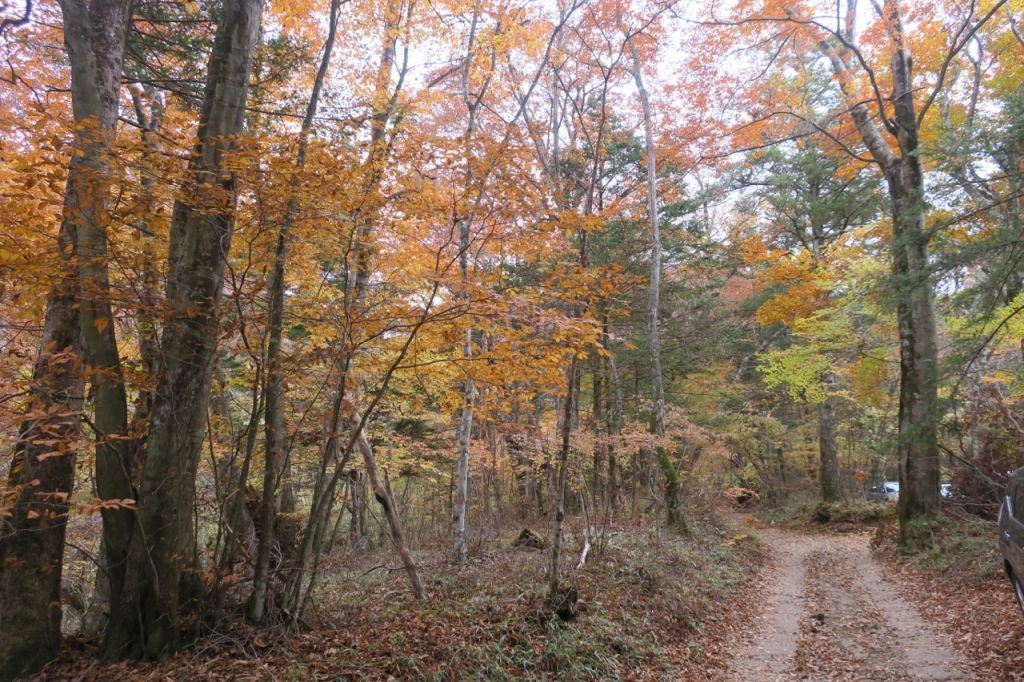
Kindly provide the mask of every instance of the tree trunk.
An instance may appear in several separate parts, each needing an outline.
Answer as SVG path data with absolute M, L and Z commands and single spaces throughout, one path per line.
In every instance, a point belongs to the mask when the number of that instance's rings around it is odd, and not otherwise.
M 649 221 L 650 225 L 650 247 L 651 251 L 648 308 L 648 328 L 652 382 L 652 394 L 654 411 L 650 430 L 660 440 L 664 435 L 665 404 L 658 319 L 660 303 L 661 247 L 657 197 L 656 155 L 653 127 L 653 119 L 648 95 L 643 82 L 640 59 L 635 43 L 631 40 L 630 47 L 633 64 L 633 73 L 642 106 L 645 139 Z M 663 444 L 656 445 L 658 463 L 665 477 L 665 499 L 667 522 L 668 526 L 686 531 L 686 523 L 679 507 L 679 477 L 674 462 Z
M 604 488 L 602 476 L 604 472 L 607 453 L 607 426 L 604 416 L 604 383 L 603 379 L 605 358 L 598 352 L 593 355 L 593 372 L 592 428 L 595 436 L 595 442 L 593 450 L 593 466 L 591 490 L 592 505 L 595 510 L 599 509 L 604 495 Z M 602 334 L 602 342 L 605 340 Z
M 901 379 L 899 409 L 899 443 L 900 483 L 899 510 L 902 537 L 911 521 L 935 513 L 939 503 L 939 459 L 937 433 L 938 409 L 938 361 L 934 298 L 928 260 L 928 240 L 925 218 L 924 176 L 918 149 L 918 129 L 914 105 L 911 57 L 905 49 L 899 49 L 893 57 L 895 122 L 900 151 L 899 163 L 887 173 L 893 213 L 893 270 L 897 292 L 897 314 L 899 330 Z
M 555 522 L 553 534 L 551 558 L 549 570 L 548 600 L 553 603 L 558 600 L 560 592 L 560 565 L 562 538 L 565 513 L 565 498 L 568 476 L 568 463 L 571 441 L 573 402 L 575 398 L 576 383 L 575 379 L 578 363 L 578 355 L 574 353 L 567 374 L 567 393 L 563 402 L 562 437 L 558 460 L 558 472 L 553 504 L 555 511 Z
M 325 437 L 317 475 L 315 479 L 308 518 L 299 543 L 299 548 L 287 569 L 281 608 L 291 614 L 292 619 L 299 620 L 305 599 L 303 593 L 306 575 L 310 577 L 306 591 L 307 595 L 312 588 L 315 576 L 311 567 L 316 565 L 322 545 L 321 540 L 334 503 L 335 492 L 338 484 L 343 481 L 345 470 L 350 454 L 348 450 L 339 458 L 338 438 L 342 416 L 341 412 L 345 391 L 345 381 L 349 365 L 346 357 L 336 381 L 329 415 L 324 425 Z M 333 472 L 327 473 L 331 462 L 335 464 Z M 344 511 L 344 502 L 338 518 L 339 524 Z
M 107 443 L 109 457 L 97 458 L 97 483 L 101 498 L 116 497 L 135 488 L 141 476 L 142 452 L 154 392 L 148 384 L 139 388 L 134 411 L 127 429 L 128 441 Z M 99 555 L 100 570 L 96 572 L 93 597 L 82 617 L 82 633 L 89 635 L 102 634 L 111 607 L 112 589 L 119 590 L 132 515 L 130 510 L 106 510 L 104 533 L 119 542 L 113 553 L 108 549 L 108 539 L 101 539 Z M 156 261 L 156 250 L 143 215 L 137 225 L 137 234 L 142 244 L 141 288 L 139 305 L 135 313 L 140 359 L 147 379 L 155 378 L 159 363 L 156 312 L 158 303 Z M 130 91 L 142 142 L 140 170 L 140 203 L 147 210 L 155 209 L 154 172 L 158 154 L 158 133 L 162 121 L 163 105 L 161 96 L 154 89 L 135 86 Z M 105 413 L 120 412 L 120 401 L 126 400 L 126 394 L 112 386 L 103 397 L 111 404 Z M 121 373 L 116 344 L 113 349 L 105 348 L 107 357 L 118 359 L 116 367 L 107 369 L 107 376 L 118 378 Z M 103 325 L 112 325 L 112 318 Z M 112 575 L 116 584 L 110 584 Z
M 136 526 L 129 548 L 123 594 L 112 617 L 100 654 L 110 661 L 127 657 L 157 659 L 178 648 L 180 629 L 182 563 L 191 548 L 195 474 L 205 428 L 211 371 L 217 336 L 217 315 L 226 257 L 229 253 L 236 198 L 235 177 L 224 165 L 243 124 L 249 72 L 259 35 L 262 0 L 226 0 L 211 54 L 197 142 L 189 165 L 190 177 L 182 187 L 183 198 L 176 201 L 171 224 L 167 298 L 171 311 L 161 337 L 162 359 L 152 414 Z
M 3 521 L 0 546 L 0 681 L 35 673 L 58 652 L 61 630 L 60 596 L 65 532 L 75 469 L 75 452 L 69 448 L 78 436 L 84 386 L 79 358 L 81 346 L 77 310 L 74 305 L 74 277 L 64 274 L 49 299 L 39 354 L 35 363 L 30 398 L 15 446 L 7 483 L 14 500 L 2 500 L 12 515 Z M 63 225 L 59 239 L 61 249 L 73 250 L 74 233 Z
M 623 408 L 623 397 L 620 377 L 614 354 L 607 358 L 609 393 L 608 433 L 609 439 L 607 456 L 608 460 L 607 492 L 609 499 L 609 507 L 615 510 L 619 507 L 622 495 L 621 468 L 618 463 L 616 453 L 616 442 L 621 433 Z M 603 335 L 606 340 L 609 336 L 607 317 L 603 322 Z
M 79 160 L 86 178 L 74 183 L 69 173 L 68 194 L 74 196 L 70 217 L 77 232 L 80 279 L 79 319 L 89 380 L 92 388 L 96 445 L 96 485 L 98 496 L 103 499 L 133 499 L 135 495 L 130 475 L 131 471 L 127 400 L 111 305 L 106 231 L 108 222 L 109 162 L 104 158 L 106 142 L 100 136 L 111 135 L 116 125 L 125 40 L 131 9 L 131 2 L 110 3 L 106 7 L 107 14 L 99 14 L 100 5 L 88 10 L 78 2 L 67 0 L 61 4 L 65 19 L 65 39 L 72 67 L 72 88 L 75 119 L 79 126 L 88 119 L 100 119 L 99 130 L 79 127 L 81 137 L 97 136 L 87 141 Z M 123 567 L 132 520 L 132 512 L 124 507 L 102 509 L 106 557 L 112 598 L 118 598 L 122 585 Z
M 841 497 L 841 490 L 838 459 L 838 449 L 836 432 L 837 428 L 835 399 L 829 395 L 818 407 L 819 415 L 820 492 L 823 502 L 837 502 Z
M 380 476 L 371 444 L 365 434 L 365 420 L 355 409 L 350 401 L 346 401 L 346 410 L 350 424 L 356 438 L 356 446 L 362 456 L 366 475 L 375 497 L 383 509 L 390 534 L 408 577 L 414 596 L 421 601 L 426 600 L 426 593 L 419 578 L 417 567 L 408 549 L 398 513 L 386 474 L 383 483 Z
M 463 564 L 467 559 L 466 531 L 468 510 L 469 465 L 473 423 L 473 405 L 475 398 L 475 387 L 473 379 L 467 374 L 462 387 L 463 396 L 453 501 L 453 547 L 456 563 Z M 471 94 L 470 75 L 475 54 L 476 32 L 481 8 L 480 3 L 475 3 L 473 10 L 461 80 L 462 98 L 467 110 L 467 124 L 463 139 L 465 162 L 463 177 L 466 194 L 470 191 L 474 180 L 472 143 L 476 127 L 478 111 L 491 79 L 486 79 L 477 92 Z M 468 271 L 472 216 L 468 211 L 461 214 L 457 208 L 454 223 L 459 228 L 459 264 L 461 279 L 464 286 L 468 286 Z M 473 349 L 472 328 L 468 328 L 462 347 L 462 353 L 466 372 L 469 372 Z M 468 290 L 459 293 L 459 297 L 468 305 L 469 294 Z
M 931 515 L 936 511 L 939 501 L 939 459 L 937 435 L 938 383 L 937 338 L 933 294 L 928 267 L 927 241 L 923 205 L 923 185 L 919 160 L 916 155 L 901 158 L 899 175 L 890 178 L 889 185 L 893 200 L 893 271 L 897 293 L 897 313 L 900 341 L 899 437 L 897 446 L 900 481 L 899 512 L 902 536 L 913 519 Z M 909 176 L 911 180 L 909 188 L 902 182 Z
M 349 545 L 350 552 L 366 549 L 367 541 L 366 516 L 367 496 L 365 474 L 357 471 L 350 483 L 352 490 L 351 503 L 352 503 L 350 524 Z
M 76 131 L 66 186 L 63 215 L 57 241 L 62 271 L 47 304 L 40 349 L 34 367 L 29 401 L 14 450 L 8 482 L 15 496 L 0 542 L 0 679 L 33 673 L 55 654 L 59 645 L 61 621 L 60 593 L 67 514 L 74 481 L 75 454 L 69 445 L 77 438 L 84 390 L 81 360 L 84 351 L 95 370 L 92 380 L 96 390 L 97 461 L 119 456 L 124 442 L 111 438 L 126 433 L 127 414 L 107 290 L 104 229 L 107 223 L 110 180 L 107 147 L 117 123 L 119 88 L 131 2 L 120 0 L 96 0 L 89 6 L 76 0 L 61 2 L 65 43 L 71 68 L 72 105 Z M 125 510 L 104 511 L 105 524 L 125 516 Z
M 257 624 L 265 619 L 268 593 L 270 559 L 273 547 L 277 513 L 277 489 L 282 482 L 281 505 L 283 511 L 290 512 L 295 510 L 294 494 L 291 487 L 290 478 L 284 408 L 284 376 L 281 364 L 281 352 L 283 332 L 285 278 L 289 235 L 298 210 L 299 177 L 296 173 L 291 184 L 291 194 L 285 214 L 280 224 L 270 287 L 270 305 L 268 313 L 267 388 L 265 411 L 265 467 L 261 509 L 263 525 L 258 547 L 253 587 L 247 608 L 247 617 Z M 300 130 L 295 166 L 298 172 L 305 167 L 309 139 L 323 85 L 328 69 L 335 40 L 340 0 L 332 0 L 327 38 Z
M 129 468 L 133 485 L 137 485 L 141 477 L 142 455 L 154 391 L 150 382 L 156 378 L 159 369 L 158 300 L 157 249 L 147 223 L 146 215 L 142 215 L 136 226 L 137 234 L 142 243 L 142 258 L 140 302 L 136 315 L 140 359 L 148 383 L 139 389 L 135 409 L 131 418 Z M 142 146 L 140 169 L 140 202 L 146 211 L 156 211 L 155 176 L 159 159 L 159 136 L 164 113 L 163 95 L 154 88 L 138 86 L 131 88 L 131 97 L 139 127 Z
M 220 574 L 229 575 L 233 572 L 239 549 L 246 547 L 255 533 L 255 526 L 246 506 L 246 496 L 250 470 L 258 436 L 259 415 L 262 413 L 265 395 L 262 366 L 258 365 L 251 389 L 250 414 L 246 428 L 241 462 L 235 480 L 235 485 L 229 488 L 230 492 L 225 493 L 221 516 L 222 522 L 226 527 L 226 536 L 219 563 Z
M 471 378 L 466 378 L 463 383 L 463 404 L 459 435 L 459 444 L 453 502 L 453 519 L 454 527 L 453 546 L 456 562 L 462 564 L 466 562 L 468 553 L 466 535 L 468 504 L 469 464 L 473 417 L 474 383 Z M 472 351 L 472 330 L 468 328 L 463 345 L 463 358 L 469 361 Z
M 861 138 L 886 178 L 891 205 L 892 227 L 891 252 L 900 346 L 900 386 L 897 454 L 899 465 L 900 490 L 899 509 L 901 541 L 907 541 L 907 530 L 915 519 L 933 515 L 939 504 L 939 464 L 937 430 L 938 410 L 938 357 L 933 288 L 928 263 L 928 234 L 925 224 L 924 173 L 920 158 L 911 56 L 904 43 L 902 20 L 895 0 L 886 0 L 883 11 L 894 48 L 892 59 L 893 89 L 893 118 L 883 110 L 878 112 L 885 128 L 895 140 L 897 152 L 883 137 L 873 114 L 863 102 L 853 105 L 850 112 Z M 845 93 L 852 69 L 848 63 L 849 49 L 826 42 L 822 46 Z M 848 25 L 853 25 L 853 17 L 848 17 Z M 851 33 L 846 41 L 855 40 Z

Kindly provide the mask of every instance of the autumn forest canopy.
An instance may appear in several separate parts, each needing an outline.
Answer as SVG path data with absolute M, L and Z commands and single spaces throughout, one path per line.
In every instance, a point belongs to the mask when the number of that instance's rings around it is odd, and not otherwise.
M 900 540 L 912 544 L 946 510 L 992 520 L 1008 473 L 1024 464 L 1024 4 L 1019 0 L 896 0 L 675 2 L 667 0 L 38 0 L 0 5 L 0 681 L 34 673 L 56 656 L 65 635 L 88 637 L 103 662 L 163 660 L 184 648 L 254 642 L 371 621 L 376 609 L 413 610 L 498 587 L 456 578 L 497 556 L 529 575 L 530 618 L 572 621 L 594 596 L 602 560 L 643 537 L 724 558 L 721 505 L 811 499 L 829 508 L 863 502 L 872 484 L 898 480 Z

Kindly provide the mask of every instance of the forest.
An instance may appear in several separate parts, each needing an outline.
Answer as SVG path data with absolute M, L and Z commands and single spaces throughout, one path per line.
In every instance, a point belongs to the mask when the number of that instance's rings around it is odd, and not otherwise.
M 832 644 L 855 635 L 854 615 L 878 612 L 907 676 L 948 663 L 970 679 L 1011 679 L 961 647 L 971 624 L 943 623 L 925 602 L 963 577 L 957 600 L 991 589 L 1003 609 L 975 619 L 1014 629 L 998 646 L 1015 660 L 1024 628 L 995 550 L 995 521 L 1010 472 L 1024 465 L 1024 9 L 1022 0 L 152 0 L 0 0 L 0 679 L 779 679 L 771 661 L 742 653 L 759 609 L 784 609 L 774 575 L 810 582 L 804 598 L 826 621 L 800 620 L 778 654 L 815 679 L 841 679 L 871 663 Z M 866 593 L 886 593 L 956 639 L 947 660 L 923 662 L 909 626 Z M 829 536 L 779 528 L 795 523 L 831 529 Z M 894 481 L 899 500 L 871 497 Z M 859 606 L 828 602 L 846 589 Z

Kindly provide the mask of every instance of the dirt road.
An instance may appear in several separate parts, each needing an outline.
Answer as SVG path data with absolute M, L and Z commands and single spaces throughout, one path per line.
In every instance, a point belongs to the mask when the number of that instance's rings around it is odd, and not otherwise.
M 918 680 L 973 680 L 965 660 L 950 646 L 948 635 L 933 624 L 926 623 L 900 592 L 902 588 L 884 577 L 882 565 L 871 555 L 868 534 L 818 535 L 768 529 L 759 532 L 774 560 L 764 573 L 762 610 L 734 645 L 735 655 L 729 664 L 728 680 L 749 682 L 791 680 L 861 680 L 875 682 Z

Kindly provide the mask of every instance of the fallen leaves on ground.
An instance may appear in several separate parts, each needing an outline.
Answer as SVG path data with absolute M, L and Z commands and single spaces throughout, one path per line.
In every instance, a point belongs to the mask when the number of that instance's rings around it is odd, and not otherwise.
M 928 619 L 943 624 L 954 636 L 953 645 L 977 667 L 979 680 L 1024 680 L 1024 619 L 1016 603 L 1009 581 L 1000 574 L 1001 563 L 996 546 L 996 534 L 992 530 L 991 547 L 975 553 L 966 561 L 943 566 L 942 570 L 926 570 L 914 565 L 910 558 L 902 556 L 896 550 L 897 529 L 893 523 L 880 527 L 875 541 L 877 553 L 905 586 L 904 593 Z M 992 563 L 992 569 L 979 575 L 978 562 Z
M 723 659 L 722 636 L 744 619 L 743 603 L 751 599 L 746 578 L 756 565 L 757 545 L 750 537 L 724 528 L 706 528 L 698 539 L 676 537 L 648 528 L 619 528 L 611 547 L 593 554 L 585 569 L 574 578 L 581 600 L 579 617 L 569 624 L 553 619 L 543 600 L 548 553 L 510 547 L 514 533 L 479 553 L 467 567 L 457 568 L 445 560 L 443 551 L 417 553 L 431 599 L 420 605 L 409 596 L 400 571 L 366 571 L 388 561 L 381 553 L 328 558 L 310 619 L 317 626 L 296 635 L 255 628 L 236 617 L 228 618 L 192 646 L 162 662 L 102 664 L 94 660 L 95 642 L 73 638 L 37 679 L 50 681 L 93 680 L 210 680 L 465 679 L 469 677 L 492 680 L 545 679 L 711 679 L 702 670 L 713 670 Z

